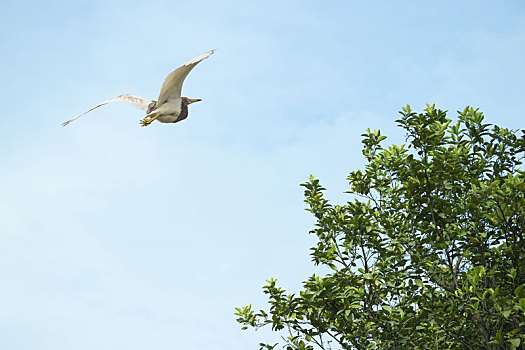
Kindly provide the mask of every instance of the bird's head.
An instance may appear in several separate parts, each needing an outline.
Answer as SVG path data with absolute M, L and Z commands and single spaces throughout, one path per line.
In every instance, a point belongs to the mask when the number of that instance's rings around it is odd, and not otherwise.
M 183 101 L 184 99 L 185 101 L 188 105 L 194 103 L 194 102 L 198 102 L 202 100 L 200 99 L 191 99 L 186 97 L 182 97 Z

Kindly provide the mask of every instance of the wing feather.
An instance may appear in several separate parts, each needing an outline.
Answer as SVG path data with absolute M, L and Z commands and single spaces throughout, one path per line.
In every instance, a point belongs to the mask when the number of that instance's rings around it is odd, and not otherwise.
M 134 106 L 146 112 L 148 111 L 148 107 L 153 103 L 155 103 L 155 101 L 139 96 L 127 94 L 121 95 L 111 99 L 109 99 L 99 104 L 83 113 L 72 119 L 62 123 L 62 126 L 65 126 L 77 119 L 93 110 L 102 106 L 108 103 L 115 102 L 124 102 Z
M 185 79 L 189 73 L 198 63 L 207 58 L 214 53 L 215 50 L 211 50 L 189 61 L 168 75 L 165 80 L 161 88 L 158 100 L 158 106 L 159 106 L 169 100 L 179 98 L 181 97 L 181 92 L 183 83 Z

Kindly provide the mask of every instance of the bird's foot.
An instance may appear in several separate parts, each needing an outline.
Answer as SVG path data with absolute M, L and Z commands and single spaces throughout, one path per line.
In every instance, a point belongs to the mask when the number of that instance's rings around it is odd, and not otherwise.
M 140 125 L 143 127 L 150 125 L 156 118 L 149 117 L 145 117 L 145 118 L 139 121 Z

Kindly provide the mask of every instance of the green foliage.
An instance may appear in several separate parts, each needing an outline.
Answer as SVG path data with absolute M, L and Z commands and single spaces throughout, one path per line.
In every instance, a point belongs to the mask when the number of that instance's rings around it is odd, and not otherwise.
M 313 263 L 331 268 L 333 272 L 322 277 L 314 275 L 307 280 L 299 294 L 287 294 L 272 278 L 263 288 L 269 299 L 269 310 L 256 312 L 249 306 L 237 309 L 237 320 L 244 328 L 270 326 L 273 331 L 286 331 L 284 349 L 519 349 L 525 342 L 525 173 L 519 168 L 525 153 L 525 138 L 514 131 L 483 123 L 483 115 L 477 109 L 467 108 L 460 113 L 455 124 L 432 105 L 419 114 L 405 106 L 397 123 L 406 131 L 408 145 L 383 147 L 384 136 L 378 131 L 368 130 L 363 136 L 363 154 L 368 162 L 364 169 L 351 172 L 347 179 L 353 199 L 344 205 L 333 205 L 324 196 L 324 189 L 315 177 L 304 185 L 307 208 L 318 220 L 311 233 L 317 236 L 318 244 L 310 250 Z M 260 344 L 262 349 L 274 349 L 277 345 Z

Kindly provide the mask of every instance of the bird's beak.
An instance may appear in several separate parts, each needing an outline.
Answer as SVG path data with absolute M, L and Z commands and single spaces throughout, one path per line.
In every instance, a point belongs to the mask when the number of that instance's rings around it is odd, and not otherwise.
M 191 104 L 192 103 L 201 101 L 201 99 L 189 99 L 188 97 L 187 102 L 188 100 L 188 104 Z

